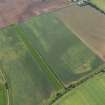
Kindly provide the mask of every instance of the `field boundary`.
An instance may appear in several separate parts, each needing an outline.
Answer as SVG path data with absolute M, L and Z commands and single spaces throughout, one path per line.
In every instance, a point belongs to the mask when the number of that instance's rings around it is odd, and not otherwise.
M 92 3 L 90 2 L 92 1 L 88 2 L 88 5 L 92 7 L 101 13 L 105 15 L 105 11 L 100 8 L 96 5 Z
M 100 66 L 99 67 L 99 68 L 92 72 L 91 72 L 87 75 L 82 77 L 76 81 L 72 82 L 71 81 L 71 85 L 70 83 L 68 87 L 66 87 L 65 91 L 61 92 L 63 93 L 58 93 L 56 97 L 49 105 L 52 105 L 53 104 L 63 96 L 70 91 L 75 88 L 79 86 L 86 81 L 101 73 L 104 73 L 105 71 L 105 64 L 104 64 Z M 78 34 L 78 33 L 75 32 L 74 29 L 73 29 L 69 26 L 63 22 L 62 21 L 59 17 L 59 21 L 63 24 L 64 24 L 67 29 L 70 30 L 71 28 L 71 31 L 84 45 L 88 48 L 99 58 L 101 58 L 99 59 L 103 61 L 104 63 L 105 61 L 92 47 L 91 48 L 89 44 L 85 42 L 86 41 L 82 39 Z M 58 18 L 58 16 L 55 17 Z M 55 12 L 54 14 L 56 14 Z
M 56 93 L 56 97 L 49 102 L 48 101 L 48 105 L 51 105 L 57 101 L 57 100 L 68 92 L 72 90 L 74 88 L 75 88 L 83 83 L 89 79 L 102 72 L 104 72 L 103 68 L 104 70 L 105 68 L 105 64 L 104 64 L 100 66 L 99 67 L 99 68 L 85 76 L 82 77 L 76 81 L 70 83 L 70 85 L 66 87 L 62 82 L 62 86 L 64 87 L 64 91 L 60 91 Z M 58 80 L 58 82 L 60 82 L 61 84 L 62 80 L 59 80 L 59 76 L 58 78 L 55 73 L 49 70 L 53 70 L 51 69 L 50 69 L 48 64 L 46 63 L 44 59 L 37 50 L 38 49 L 34 49 L 29 42 L 28 39 L 27 40 L 23 34 L 25 33 L 23 29 L 21 33 L 21 30 L 20 29 L 22 28 L 16 27 L 17 33 L 19 34 L 20 38 L 24 43 L 26 46 L 30 51 L 33 57 L 33 59 L 35 59 L 40 65 L 41 67 L 42 65 L 42 69 L 45 68 L 49 69 L 47 70 L 47 74 L 50 72 L 48 71 L 52 72 L 53 76 L 54 75 L 56 76 L 54 78 Z M 73 32 L 74 34 L 85 46 L 86 44 L 86 47 L 90 49 L 90 47 L 81 40 L 80 37 L 79 38 L 77 34 L 75 35 L 75 34 L 71 29 L 72 34 Z M 64 24 L 63 21 L 62 24 Z M 98 55 L 96 54 L 95 54 L 96 56 Z M 41 60 L 41 65 L 40 63 Z M 44 66 L 43 64 L 44 62 Z M 67 28 L 68 30 L 68 27 Z
M 95 70 L 94 72 L 89 74 L 86 76 L 85 76 L 79 80 L 78 80 L 75 82 L 70 84 L 65 90 L 66 91 L 62 91 L 64 92 L 58 94 L 54 100 L 52 100 L 52 102 L 48 105 L 52 105 L 65 95 L 69 92 L 83 84 L 85 82 L 91 79 L 101 73 L 105 73 L 105 64 L 103 64 L 102 67 L 98 68 L 96 72 Z

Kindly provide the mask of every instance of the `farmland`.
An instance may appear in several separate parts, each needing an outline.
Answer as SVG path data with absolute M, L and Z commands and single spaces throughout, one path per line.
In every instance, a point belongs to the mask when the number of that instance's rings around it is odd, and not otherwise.
M 13 97 L 11 100 L 13 104 L 14 105 L 18 104 L 23 105 L 34 105 L 32 104 L 40 105 L 40 102 L 44 103 L 44 100 L 48 99 L 49 96 L 53 96 L 57 90 L 58 90 L 59 86 L 56 82 L 52 83 L 47 77 L 47 73 L 46 75 L 43 70 L 40 68 L 38 63 L 36 63 L 35 59 L 34 61 L 30 53 L 24 45 L 23 41 L 21 41 L 18 37 L 18 35 L 16 31 L 13 27 L 14 26 L 3 29 L 0 32 L 0 53 L 0 57 L 1 61 L 0 64 L 2 68 L 2 70 L 6 72 L 7 77 L 10 89 L 11 96 Z M 51 77 L 50 74 L 49 76 Z M 21 97 L 20 95 L 21 92 Z M 62 88 L 61 86 L 60 88 Z
M 31 19 L 31 20 L 20 25 L 20 31 L 24 32 L 22 35 L 24 36 L 26 40 L 28 40 L 31 45 L 34 49 L 37 49 L 40 54 L 50 66 L 57 75 L 65 84 L 69 84 L 69 83 L 78 79 L 85 75 L 86 75 L 96 69 L 102 62 L 99 58 L 95 55 L 83 44 L 82 43 L 71 31 L 67 29 L 61 21 L 52 14 L 49 14 L 41 16 L 34 18 Z M 45 24 L 47 26 L 44 28 Z M 49 26 L 50 24 L 50 28 Z M 93 65 L 95 66 L 92 66 Z
M 74 89 L 66 94 L 54 104 L 52 105 L 104 105 L 105 103 L 104 96 L 105 98 L 105 74 L 99 74 L 93 78 L 90 79 L 78 87 Z
M 56 15 L 65 25 L 67 27 L 77 34 L 79 38 L 80 36 L 80 39 L 84 41 L 88 46 L 104 60 L 105 60 L 105 32 L 104 28 L 105 26 L 105 15 L 101 14 L 100 12 L 93 8 L 89 6 L 84 7 L 82 8 L 78 6 L 70 6 L 72 7 L 68 7 L 63 9 L 59 11 L 56 11 L 55 13 Z
M 80 79 L 94 72 L 104 65 L 103 61 L 96 55 L 77 37 L 74 32 L 69 29 L 54 13 L 50 13 L 48 14 L 44 14 L 40 16 L 29 18 L 31 19 L 23 23 L 9 26 L 0 30 L 0 68 L 6 73 L 8 81 L 10 93 L 11 93 L 11 101 L 13 105 L 44 105 L 48 104 L 51 100 L 55 98 L 57 93 L 61 92 L 73 82 L 77 82 Z
M 90 4 L 91 3 L 102 10 L 105 11 L 105 0 L 90 0 Z

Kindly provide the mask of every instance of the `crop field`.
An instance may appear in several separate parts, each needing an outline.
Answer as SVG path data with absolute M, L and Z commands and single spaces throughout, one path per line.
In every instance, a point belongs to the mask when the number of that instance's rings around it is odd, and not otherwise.
M 66 94 L 60 99 L 55 103 L 52 105 L 104 105 L 105 103 L 105 98 L 104 100 L 105 94 L 105 74 L 99 74 L 93 78 L 90 79 L 78 87 L 74 89 Z
M 52 14 L 46 14 L 48 15 L 39 16 L 35 18 L 33 18 L 29 21 L 22 24 L 20 26 L 18 31 L 20 31 L 22 38 L 23 36 L 25 41 L 26 39 L 31 45 L 33 49 L 38 51 L 43 58 L 44 58 L 47 63 L 52 69 L 53 72 L 57 75 L 59 79 L 63 81 L 65 85 L 72 83 L 70 82 L 75 81 L 91 72 L 100 66 L 101 63 L 102 65 L 102 62 L 97 56 L 93 54 L 93 52 L 84 45 L 68 28 L 66 28 L 62 22 Z
M 0 32 L 0 66 L 2 70 L 6 72 L 10 89 L 11 91 L 11 96 L 13 96 L 13 98 L 11 100 L 13 104 L 14 105 L 34 105 L 40 105 L 40 102 L 44 103 L 45 100 L 48 99 L 49 96 L 53 96 L 57 90 L 62 89 L 56 81 L 54 81 L 53 77 L 49 73 L 48 77 L 44 72 L 39 66 L 39 64 L 34 60 L 33 59 L 30 53 L 24 45 L 23 42 L 18 37 L 17 31 L 12 26 L 5 29 L 2 29 Z M 51 78 L 52 77 L 53 81 L 50 81 Z M 50 78 L 46 78 L 49 77 L 50 77 Z
M 61 91 L 67 86 L 71 84 L 72 82 L 77 81 L 81 78 L 84 77 L 98 69 L 104 64 L 103 61 L 98 58 L 87 46 L 82 43 L 80 39 L 76 37 L 74 33 L 69 29 L 53 14 L 45 14 L 45 15 L 34 17 L 30 19 L 30 20 L 20 24 L 12 25 L 6 28 L 1 29 L 0 32 L 0 69 L 6 73 L 10 90 L 11 96 L 12 97 L 10 101 L 11 101 L 13 105 L 45 105 L 56 96 L 56 93 Z
M 91 0 L 89 1 L 97 7 L 103 10 L 104 12 L 105 10 L 105 0 Z

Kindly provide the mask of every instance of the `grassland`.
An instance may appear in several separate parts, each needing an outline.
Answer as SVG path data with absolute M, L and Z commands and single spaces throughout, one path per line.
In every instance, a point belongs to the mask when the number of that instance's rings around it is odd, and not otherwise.
M 105 12 L 105 0 L 90 0 L 91 3 Z
M 60 99 L 54 104 L 52 105 L 104 105 L 105 103 L 104 96 L 105 98 L 105 74 L 99 74 L 93 78 L 90 79 L 78 87 L 73 90 L 69 92 Z
M 82 43 L 80 39 L 76 37 L 74 33 L 70 30 L 53 14 L 48 14 L 44 15 L 32 18 L 28 21 L 21 24 L 13 25 L 6 28 L 0 30 L 0 68 L 6 73 L 12 98 L 12 101 L 13 105 L 40 105 L 44 104 L 46 105 L 46 102 L 54 96 L 59 91 L 73 82 L 85 76 L 99 68 L 99 67 L 103 65 L 103 62 L 86 46 Z

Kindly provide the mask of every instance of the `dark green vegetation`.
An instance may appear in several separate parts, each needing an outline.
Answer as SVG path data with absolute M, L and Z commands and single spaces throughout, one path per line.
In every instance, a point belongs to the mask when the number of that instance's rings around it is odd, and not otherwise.
M 104 100 L 105 94 L 105 74 L 99 74 L 93 78 L 90 79 L 78 87 L 74 89 L 66 94 L 54 104 L 52 105 L 105 105 L 105 98 Z
M 0 68 L 6 73 L 10 90 L 11 96 L 13 96 L 11 100 L 13 105 L 37 105 L 46 104 L 55 97 L 56 93 L 61 91 L 67 86 L 73 82 L 77 81 L 83 77 L 84 77 L 98 69 L 99 67 L 103 65 L 103 63 L 97 56 L 93 54 L 94 53 L 82 43 L 70 30 L 66 28 L 62 22 L 52 14 L 47 14 L 45 15 L 39 16 L 32 19 L 24 23 L 17 25 L 13 25 L 7 28 L 0 30 Z

